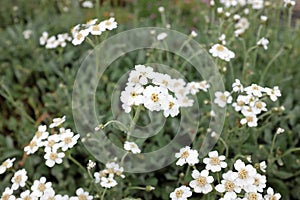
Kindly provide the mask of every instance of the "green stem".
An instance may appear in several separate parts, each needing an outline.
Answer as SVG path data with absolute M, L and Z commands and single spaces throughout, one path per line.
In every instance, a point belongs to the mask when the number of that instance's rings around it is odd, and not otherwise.
M 101 126 L 102 130 L 103 129 L 110 124 L 113 124 L 114 123 L 119 125 L 123 127 L 122 128 L 126 131 L 128 131 L 128 129 L 126 125 L 121 122 L 117 120 L 113 120 L 109 121 L 102 126 L 100 124 L 99 127 Z
M 107 190 L 107 188 L 105 188 L 101 196 L 101 200 L 104 200 L 104 197 Z
M 124 163 L 124 161 L 126 157 L 129 153 L 130 152 L 126 152 L 121 159 L 120 164 L 122 167 Z
M 260 79 L 260 84 L 262 84 L 266 74 L 273 63 L 283 52 L 284 50 L 282 47 L 272 59 L 271 59 L 266 67 L 263 72 Z
M 293 152 L 298 151 L 300 151 L 300 147 L 298 147 L 290 149 L 281 155 L 277 157 L 274 161 L 282 158 Z
M 129 132 L 127 134 L 127 138 L 125 139 L 129 140 L 131 134 L 136 124 L 136 123 L 138 120 L 140 114 L 141 108 L 141 106 L 138 106 L 138 107 L 132 120 L 129 128 Z
M 69 161 L 70 160 L 75 164 L 81 169 L 85 172 L 87 171 L 86 168 L 81 165 L 76 159 L 71 156 L 71 154 L 69 154 L 68 157 Z
M 228 144 L 227 146 L 226 142 L 222 139 L 224 138 L 219 137 L 219 139 L 223 144 L 225 148 L 225 153 L 227 159 L 229 152 Z

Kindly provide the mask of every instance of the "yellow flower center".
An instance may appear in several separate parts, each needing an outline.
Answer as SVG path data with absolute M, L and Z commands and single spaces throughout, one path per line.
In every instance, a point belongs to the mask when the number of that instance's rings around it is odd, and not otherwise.
M 6 194 L 2 196 L 2 200 L 9 200 L 10 195 Z
M 70 144 L 72 142 L 72 138 L 70 137 L 66 137 L 64 140 L 65 144 Z
M 6 162 L 3 162 L 1 166 L 6 168 L 8 166 L 9 162 L 8 161 L 4 161 Z
M 31 141 L 29 145 L 29 146 L 32 150 L 35 146 L 36 148 L 37 143 L 35 141 Z
M 247 116 L 246 118 L 247 122 L 253 122 L 253 117 L 251 116 Z
M 210 158 L 210 164 L 215 165 L 219 165 L 220 163 L 220 161 L 218 157 L 214 157 Z
M 184 190 L 177 190 L 175 194 L 177 198 L 183 197 L 182 196 L 184 192 L 182 191 Z
M 53 140 L 49 140 L 48 143 L 47 147 L 48 146 L 49 147 L 53 147 L 54 146 L 56 142 Z
M 217 51 L 224 51 L 225 50 L 224 47 L 225 46 L 219 45 L 216 47 Z
M 234 183 L 230 181 L 226 181 L 225 186 L 226 191 L 231 192 L 234 190 L 235 184 Z
M 76 37 L 77 40 L 79 40 L 84 36 L 80 33 L 78 33 Z
M 95 31 L 99 31 L 100 30 L 99 26 L 96 25 L 92 27 L 92 30 Z
M 105 25 L 107 25 L 108 26 L 112 24 L 111 22 L 107 20 L 105 23 Z
M 239 106 L 243 106 L 244 104 L 244 102 L 242 101 L 237 101 L 237 105 Z
M 223 93 L 220 97 L 221 100 L 225 102 L 226 102 L 227 98 Z
M 169 102 L 169 109 L 172 109 L 175 104 L 173 102 Z
M 197 178 L 197 183 L 199 186 L 203 186 L 206 185 L 207 181 L 206 182 L 206 177 L 199 176 L 201 177 Z
M 79 200 L 87 200 L 86 196 L 84 194 L 80 194 L 78 197 Z
M 15 180 L 15 183 L 19 184 L 22 180 L 22 176 L 21 175 L 17 175 L 19 176 L 16 176 L 14 180 Z
M 52 160 L 56 160 L 58 156 L 57 155 L 56 153 L 51 153 L 50 156 L 51 161 Z
M 239 171 L 241 172 L 238 173 L 239 178 L 242 179 L 246 179 L 248 177 L 248 173 L 247 170 L 243 169 Z
M 38 190 L 43 192 L 44 190 L 45 192 L 46 186 L 45 188 L 45 184 L 41 183 L 38 185 Z
M 159 98 L 158 99 L 158 94 L 152 94 L 151 96 L 151 100 L 154 102 L 158 102 Z
M 256 103 L 256 106 L 258 109 L 262 109 L 263 105 L 262 106 L 262 101 L 261 103 L 260 101 Z
M 189 155 L 188 151 L 184 151 L 181 156 L 181 158 L 182 158 L 186 159 Z
M 37 139 L 41 137 L 42 136 L 42 132 L 38 131 L 35 133 L 35 135 Z
M 257 200 L 258 198 L 257 194 L 255 193 L 250 193 L 248 196 L 248 200 Z
M 133 92 L 132 92 L 129 94 L 133 97 L 136 97 L 137 95 L 137 93 Z

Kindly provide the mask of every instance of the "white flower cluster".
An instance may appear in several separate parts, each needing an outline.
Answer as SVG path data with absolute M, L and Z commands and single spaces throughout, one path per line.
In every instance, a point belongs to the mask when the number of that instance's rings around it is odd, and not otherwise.
M 296 5 L 296 2 L 293 0 L 285 0 L 283 1 L 284 3 L 284 7 L 292 7 Z
M 125 175 L 123 174 L 124 168 L 119 166 L 120 165 L 115 162 L 110 162 L 106 163 L 106 168 L 103 170 L 94 173 L 95 181 L 96 184 L 100 183 L 101 187 L 106 188 L 112 188 L 116 186 L 118 184 L 116 180 L 115 179 L 115 175 L 121 177 L 121 178 L 125 178 Z
M 99 19 L 94 19 L 90 20 L 84 24 L 79 24 L 75 26 L 71 29 L 71 32 L 73 37 L 72 44 L 76 46 L 77 45 L 81 44 L 89 34 L 94 35 L 101 35 L 104 31 L 111 30 L 117 28 L 117 21 L 116 23 L 115 18 L 112 17 L 107 20 L 101 21 L 101 22 L 97 24 L 98 20 Z
M 74 147 L 78 140 L 80 136 L 79 134 L 74 134 L 70 129 L 66 129 L 60 126 L 64 123 L 65 119 L 65 115 L 61 118 L 54 118 L 52 123 L 48 126 L 51 128 L 60 127 L 59 132 L 54 134 L 48 134 L 46 125 L 40 125 L 35 135 L 28 145 L 24 149 L 27 155 L 33 154 L 38 151 L 40 147 L 44 148 L 46 163 L 45 163 L 48 167 L 52 167 L 56 164 L 61 164 L 65 154 L 64 152 Z
M 227 164 L 225 160 L 225 156 L 221 155 L 217 151 L 213 151 L 208 154 L 208 157 L 203 159 L 203 163 L 207 166 L 202 171 L 198 171 L 195 165 L 191 175 L 193 180 L 189 182 L 189 186 L 182 186 L 175 189 L 170 195 L 171 200 L 186 200 L 192 196 L 193 192 L 198 193 L 207 194 L 211 192 L 215 189 L 221 196 L 218 200 L 245 200 L 249 199 L 254 200 L 279 200 L 282 196 L 278 193 L 274 194 L 274 190 L 272 188 L 268 188 L 265 195 L 262 194 L 267 185 L 266 186 L 267 181 L 266 176 L 261 174 L 250 164 L 246 164 L 240 160 L 236 160 L 234 164 L 234 170 L 229 170 L 222 174 L 222 180 L 214 185 L 214 182 L 216 179 L 214 172 L 218 172 L 222 171 L 222 168 L 227 168 Z M 189 146 L 181 149 L 179 154 L 182 156 L 178 159 L 180 160 L 184 158 L 186 154 L 183 152 L 188 152 L 188 155 L 185 159 L 193 152 L 194 157 L 193 158 L 192 165 L 199 163 L 198 157 L 198 153 L 196 150 L 192 150 Z M 266 169 L 265 162 L 261 162 L 263 163 L 262 170 Z M 177 165 L 181 165 L 181 161 L 176 163 Z M 184 163 L 190 164 L 190 162 L 186 162 Z
M 266 87 L 262 87 L 256 84 L 252 84 L 245 88 L 237 78 L 232 85 L 232 91 L 231 93 L 227 91 L 223 92 L 216 92 L 215 95 L 214 103 L 219 104 L 217 105 L 224 108 L 227 104 L 231 104 L 236 112 L 239 112 L 245 117 L 240 120 L 241 125 L 247 124 L 250 127 L 256 127 L 258 120 L 258 115 L 263 112 L 267 111 L 267 105 L 265 101 L 267 98 L 274 102 L 281 96 L 281 93 L 278 86 L 271 88 Z M 231 95 L 233 93 L 238 93 L 238 95 L 235 102 L 231 103 L 233 99 Z
M 52 186 L 52 183 L 47 181 L 45 177 L 42 177 L 38 180 L 34 180 L 33 184 L 25 190 L 22 191 L 18 197 L 13 194 L 15 190 L 16 191 L 21 188 L 24 188 L 26 184 L 28 179 L 27 172 L 25 169 L 21 169 L 15 173 L 11 180 L 12 184 L 11 188 L 7 187 L 5 189 L 1 196 L 1 200 L 39 200 L 37 199 L 44 200 L 81 200 L 83 199 L 88 200 L 92 200 L 93 196 L 89 195 L 89 193 L 84 191 L 81 187 L 76 190 L 76 196 L 72 196 L 70 197 L 67 195 L 56 194 L 56 193 Z
M 68 41 L 69 43 L 72 39 L 68 33 L 62 33 L 55 36 L 55 35 L 49 37 L 49 36 L 48 32 L 43 32 L 41 37 L 39 38 L 40 44 L 41 46 L 45 46 L 46 49 L 54 49 L 60 47 L 65 48 L 67 44 Z
M 193 100 L 188 97 L 189 94 L 193 95 L 197 94 L 200 90 L 207 91 L 210 86 L 207 81 L 195 82 L 191 82 L 187 83 L 182 79 L 173 79 L 167 74 L 163 74 L 158 72 L 154 72 L 153 68 L 148 66 L 142 65 L 136 65 L 134 70 L 130 72 L 128 80 L 127 85 L 124 90 L 121 94 L 120 99 L 122 103 L 122 107 L 125 111 L 127 113 L 131 112 L 133 106 L 137 106 L 142 105 L 147 109 L 151 111 L 163 111 L 164 116 L 167 117 L 169 116 L 174 117 L 178 115 L 180 107 L 189 107 L 193 105 Z
M 224 6 L 228 8 L 229 7 L 244 6 L 248 4 L 248 5 L 252 6 L 252 9 L 257 10 L 259 10 L 263 8 L 264 6 L 264 0 L 247 0 L 249 1 L 245 0 L 220 0 L 220 3 L 224 5 Z

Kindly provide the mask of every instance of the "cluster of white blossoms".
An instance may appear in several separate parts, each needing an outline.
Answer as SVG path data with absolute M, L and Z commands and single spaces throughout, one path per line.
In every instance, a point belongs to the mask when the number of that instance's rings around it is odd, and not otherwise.
M 100 22 L 98 24 L 98 19 L 94 19 L 90 20 L 84 24 L 79 24 L 75 26 L 71 29 L 71 32 L 73 37 L 72 44 L 76 46 L 77 45 L 81 44 L 89 34 L 94 35 L 100 35 L 104 32 L 108 30 L 110 30 L 109 31 L 117 28 L 117 22 L 114 20 L 116 19 L 112 17 L 108 19 Z
M 216 92 L 215 95 L 214 103 L 221 107 L 225 107 L 227 104 L 231 104 L 236 112 L 240 112 L 244 117 L 239 121 L 242 125 L 246 124 L 250 127 L 256 127 L 258 120 L 258 115 L 262 113 L 267 111 L 267 105 L 266 100 L 269 99 L 274 102 L 278 100 L 281 95 L 281 93 L 278 86 L 272 87 L 274 88 L 263 87 L 256 84 L 252 84 L 249 86 L 245 87 L 241 84 L 240 80 L 236 79 L 232 86 L 232 91 L 231 93 L 227 91 L 223 92 Z M 233 98 L 230 94 L 237 93 L 236 101 L 233 102 Z
M 236 23 L 234 26 L 235 27 L 235 31 L 234 32 L 236 37 L 238 37 L 244 33 L 245 33 L 245 31 L 249 28 L 250 24 L 249 20 L 247 18 L 243 17 L 241 17 Z
M 25 169 L 21 169 L 16 172 L 15 173 L 11 180 L 12 184 L 11 187 L 6 187 L 4 191 L 1 196 L 1 200 L 39 200 L 37 199 L 44 200 L 81 200 L 83 199 L 88 200 L 92 200 L 93 196 L 89 195 L 89 193 L 85 191 L 81 188 L 76 189 L 76 196 L 73 196 L 57 194 L 56 193 L 52 186 L 52 183 L 47 181 L 45 177 L 42 177 L 38 180 L 34 180 L 30 187 L 30 183 L 28 181 L 27 171 Z M 14 195 L 15 191 L 19 196 Z M 25 185 L 29 186 L 28 187 L 27 186 L 25 190 Z M 20 191 L 17 190 L 22 190 Z
M 66 118 L 64 115 L 62 118 L 54 118 L 52 123 L 48 127 L 52 129 L 59 126 L 59 131 L 56 133 L 50 134 L 47 131 L 47 125 L 40 125 L 37 131 L 32 139 L 28 145 L 24 149 L 27 155 L 33 154 L 39 150 L 39 148 L 44 148 L 46 163 L 45 163 L 48 167 L 52 167 L 56 164 L 61 164 L 62 160 L 65 156 L 65 152 L 70 149 L 74 147 L 78 140 L 80 136 L 79 134 L 74 134 L 70 129 L 66 129 L 61 126 L 64 122 Z
M 282 196 L 278 193 L 274 193 L 273 189 L 269 187 L 263 197 L 263 193 L 267 185 L 267 181 L 266 176 L 259 173 L 256 168 L 254 168 L 252 164 L 246 164 L 240 159 L 235 161 L 233 170 L 228 170 L 222 174 L 222 180 L 216 181 L 218 175 L 214 174 L 216 172 L 220 172 L 228 166 L 225 160 L 225 156 L 220 154 L 216 151 L 209 152 L 208 156 L 202 160 L 206 167 L 201 171 L 197 170 L 195 165 L 199 163 L 198 154 L 197 150 L 193 150 L 189 147 L 184 147 L 176 154 L 176 158 L 180 158 L 176 164 L 181 166 L 185 164 L 193 165 L 194 169 L 191 174 L 193 179 L 189 182 L 188 186 L 184 185 L 177 188 L 169 195 L 172 200 L 185 200 L 192 196 L 195 193 L 208 194 L 214 190 L 218 192 L 217 194 L 222 196 L 218 199 L 223 200 L 279 200 Z M 265 172 L 266 165 L 264 161 L 259 166 L 259 170 Z M 180 160 L 185 160 L 185 162 L 179 161 Z M 190 161 L 186 161 L 188 157 Z
M 113 161 L 114 162 L 110 162 L 106 163 L 105 169 L 94 173 L 95 181 L 96 184 L 100 183 L 99 184 L 104 188 L 111 188 L 115 187 L 118 183 L 115 177 L 117 176 L 122 178 L 126 178 L 125 177 L 124 173 L 123 175 L 124 169 L 123 167 L 120 167 L 120 165 Z
M 131 112 L 133 106 L 137 106 L 142 105 L 147 109 L 151 111 L 163 111 L 164 116 L 167 117 L 169 116 L 174 117 L 178 115 L 180 107 L 190 107 L 194 104 L 193 100 L 188 97 L 189 94 L 193 95 L 197 94 L 201 90 L 207 92 L 210 86 L 207 81 L 195 82 L 191 82 L 187 83 L 182 79 L 175 79 L 171 78 L 168 74 L 158 73 L 160 72 L 154 72 L 153 68 L 148 66 L 142 65 L 136 65 L 134 70 L 130 72 L 127 84 L 125 88 L 121 93 L 120 99 L 122 103 L 122 107 L 125 111 L 127 113 Z
M 48 32 L 43 32 L 41 38 L 40 36 L 39 41 L 41 46 L 45 46 L 46 49 L 54 49 L 60 47 L 65 48 L 67 44 L 68 41 L 69 43 L 72 39 L 72 37 L 67 33 L 62 33 L 57 35 L 49 36 Z

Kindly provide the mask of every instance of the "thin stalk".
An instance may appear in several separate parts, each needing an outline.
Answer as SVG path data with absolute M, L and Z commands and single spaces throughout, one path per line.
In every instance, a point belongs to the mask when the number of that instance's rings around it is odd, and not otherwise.
M 138 120 L 140 114 L 141 108 L 141 106 L 138 106 L 138 107 L 133 118 L 133 120 L 132 120 L 129 128 L 129 132 L 127 134 L 127 138 L 126 138 L 128 141 L 133 130 L 135 125 L 136 125 L 136 123 Z
M 71 154 L 69 154 L 68 157 L 69 161 L 70 160 L 75 164 L 82 170 L 85 172 L 86 172 L 86 168 L 81 165 L 76 159 L 71 156 Z

